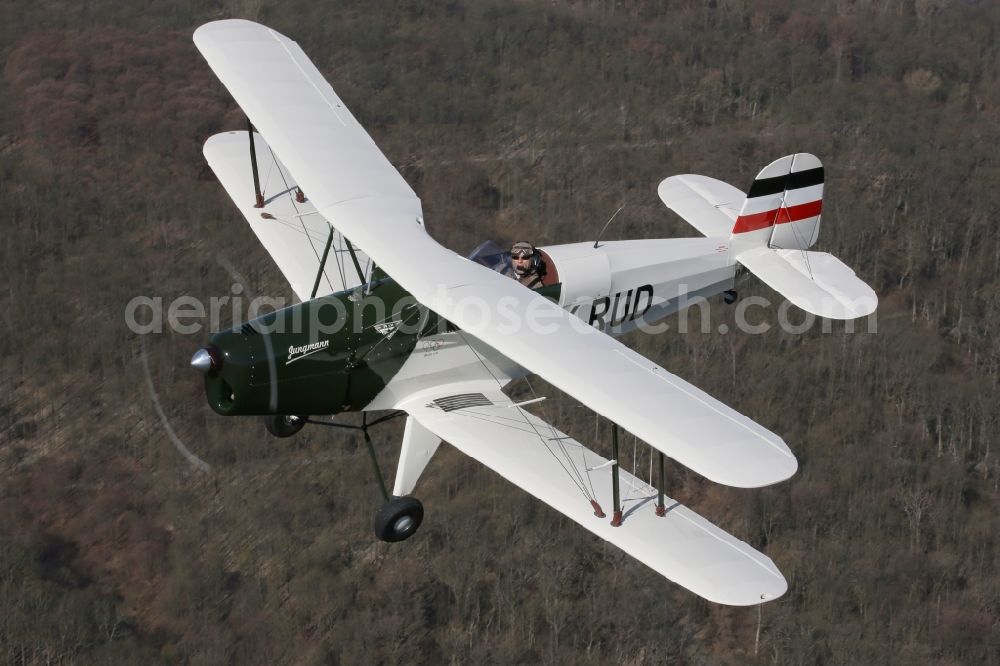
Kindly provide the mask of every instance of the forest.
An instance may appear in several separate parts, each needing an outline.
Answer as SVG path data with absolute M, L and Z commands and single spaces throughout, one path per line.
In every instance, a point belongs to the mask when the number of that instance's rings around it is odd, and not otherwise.
M 0 563 L 0 659 L 3 663 L 334 664 L 404 663 L 741 664 L 1000 663 L 1000 464 L 991 444 L 1000 431 L 1000 339 L 990 326 L 1000 320 L 1000 5 L 986 0 L 400 0 L 153 2 L 11 0 L 0 22 L 0 260 L 7 284 L 0 296 Z M 289 287 L 206 165 L 200 147 L 214 132 L 245 127 L 245 118 L 190 41 L 194 28 L 230 16 L 257 20 L 297 40 L 421 198 L 430 235 L 461 254 L 485 241 L 555 243 L 591 240 L 620 205 L 607 239 L 684 237 L 697 233 L 660 203 L 655 186 L 670 174 L 702 173 L 746 189 L 761 167 L 790 152 L 814 152 L 826 165 L 826 201 L 818 247 L 841 258 L 880 295 L 875 326 L 816 325 L 794 335 L 775 325 L 776 308 L 760 314 L 772 327 L 758 336 L 734 332 L 734 309 L 712 301 L 710 332 L 626 336 L 625 343 L 784 437 L 800 462 L 789 481 L 759 490 L 726 489 L 672 464 L 668 471 L 669 494 L 771 557 L 790 583 L 786 596 L 757 608 L 729 608 L 703 601 L 610 546 L 451 447 L 442 446 L 416 489 L 428 513 L 418 535 L 400 545 L 377 542 L 370 530 L 379 497 L 363 442 L 353 432 L 308 427 L 291 440 L 270 438 L 257 418 L 222 418 L 211 411 L 188 360 L 208 335 L 135 334 L 125 325 L 125 306 L 136 296 L 210 299 L 244 283 L 256 293 L 288 298 Z M 552 422 L 607 456 L 609 425 L 535 378 Z M 384 469 L 394 470 L 403 424 L 396 422 L 372 432 Z M 779 298 L 753 280 L 739 293 Z

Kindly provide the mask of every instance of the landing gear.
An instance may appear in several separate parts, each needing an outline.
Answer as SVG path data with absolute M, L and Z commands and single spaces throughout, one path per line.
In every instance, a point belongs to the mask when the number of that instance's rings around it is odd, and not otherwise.
M 374 523 L 374 533 L 380 540 L 388 542 L 397 542 L 405 540 L 414 534 L 422 521 L 424 512 L 422 504 L 415 498 L 408 496 L 394 497 L 386 502 L 376 513 Z
M 407 539 L 413 535 L 423 520 L 424 512 L 422 504 L 416 498 L 408 496 L 391 496 L 385 483 L 372 440 L 368 432 L 371 427 L 406 414 L 401 410 L 369 422 L 366 413 L 362 412 L 362 424 L 359 426 L 312 419 L 309 423 L 352 430 L 360 430 L 364 439 L 380 494 L 384 502 L 375 514 L 374 525 L 375 536 L 382 541 L 397 542 Z M 269 417 L 267 422 L 269 431 L 277 435 L 271 428 L 274 422 L 293 428 L 295 433 L 308 420 L 304 417 Z M 295 425 L 280 422 L 282 418 L 286 419 Z M 298 418 L 298 422 L 290 421 Z
M 306 424 L 308 417 L 296 415 L 276 415 L 274 416 L 266 416 L 264 419 L 265 427 L 270 434 L 280 438 L 289 437 L 299 432 Z
M 734 290 L 728 290 L 723 292 L 724 296 L 724 300 L 726 304 L 731 304 L 735 303 L 738 298 L 738 293 Z

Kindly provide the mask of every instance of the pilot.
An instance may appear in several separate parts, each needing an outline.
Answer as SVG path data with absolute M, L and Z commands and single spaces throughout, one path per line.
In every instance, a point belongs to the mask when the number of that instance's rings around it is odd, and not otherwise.
M 545 268 L 540 255 L 532 244 L 526 241 L 517 241 L 511 248 L 510 253 L 516 279 L 523 285 L 535 289 L 542 286 L 542 279 L 545 272 Z

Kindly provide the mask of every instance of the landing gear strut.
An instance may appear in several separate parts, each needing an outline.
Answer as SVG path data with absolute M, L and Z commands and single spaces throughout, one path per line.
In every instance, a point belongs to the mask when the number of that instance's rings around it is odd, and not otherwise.
M 399 411 L 369 422 L 366 413 L 362 413 L 362 426 L 335 423 L 330 421 L 302 419 L 303 424 L 307 422 L 327 426 L 361 431 L 370 458 L 375 479 L 384 502 L 375 514 L 374 525 L 375 536 L 382 541 L 397 542 L 407 539 L 415 533 L 423 520 L 424 512 L 421 502 L 412 496 L 390 496 L 380 467 L 373 443 L 368 432 L 369 428 L 400 416 L 404 416 L 405 412 Z
M 388 542 L 397 542 L 405 540 L 414 534 L 422 521 L 424 512 L 422 504 L 415 498 L 408 496 L 395 497 L 387 501 L 376 513 L 374 521 L 374 533 L 380 540 Z
M 306 425 L 308 417 L 295 415 L 275 415 L 264 417 L 265 428 L 272 435 L 280 438 L 289 437 L 297 433 Z

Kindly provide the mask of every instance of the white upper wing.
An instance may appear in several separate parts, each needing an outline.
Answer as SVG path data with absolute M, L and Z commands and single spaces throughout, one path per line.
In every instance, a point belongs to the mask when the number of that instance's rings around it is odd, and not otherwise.
M 785 592 L 788 585 L 772 560 L 669 497 L 665 497 L 666 515 L 656 516 L 657 489 L 619 468 L 623 520 L 619 528 L 610 525 L 612 501 L 612 472 L 607 460 L 515 404 L 491 380 L 441 386 L 407 398 L 398 405 L 419 422 L 423 427 L 588 529 L 592 533 L 612 543 L 667 578 L 713 602 L 732 605 L 753 605 L 777 598 Z M 588 500 L 595 499 L 606 514 L 603 518 L 596 516 Z
M 294 42 L 263 26 L 246 21 L 230 20 L 207 24 L 196 31 L 193 39 L 211 66 L 326 219 L 362 248 L 421 303 L 673 458 L 715 482 L 740 487 L 764 486 L 786 479 L 797 470 L 797 462 L 781 438 L 516 282 L 444 248 L 424 233 L 418 199 Z
M 295 42 L 264 26 L 246 20 L 225 20 L 206 24 L 194 31 L 194 42 L 233 97 L 294 175 L 317 210 L 329 209 L 347 201 L 374 198 L 379 201 L 381 210 L 394 212 L 415 219 L 421 215 L 419 199 L 403 178 L 389 162 L 316 68 Z M 336 228 L 341 229 L 337 219 L 329 219 Z M 368 223 L 378 226 L 378 218 L 373 218 Z

